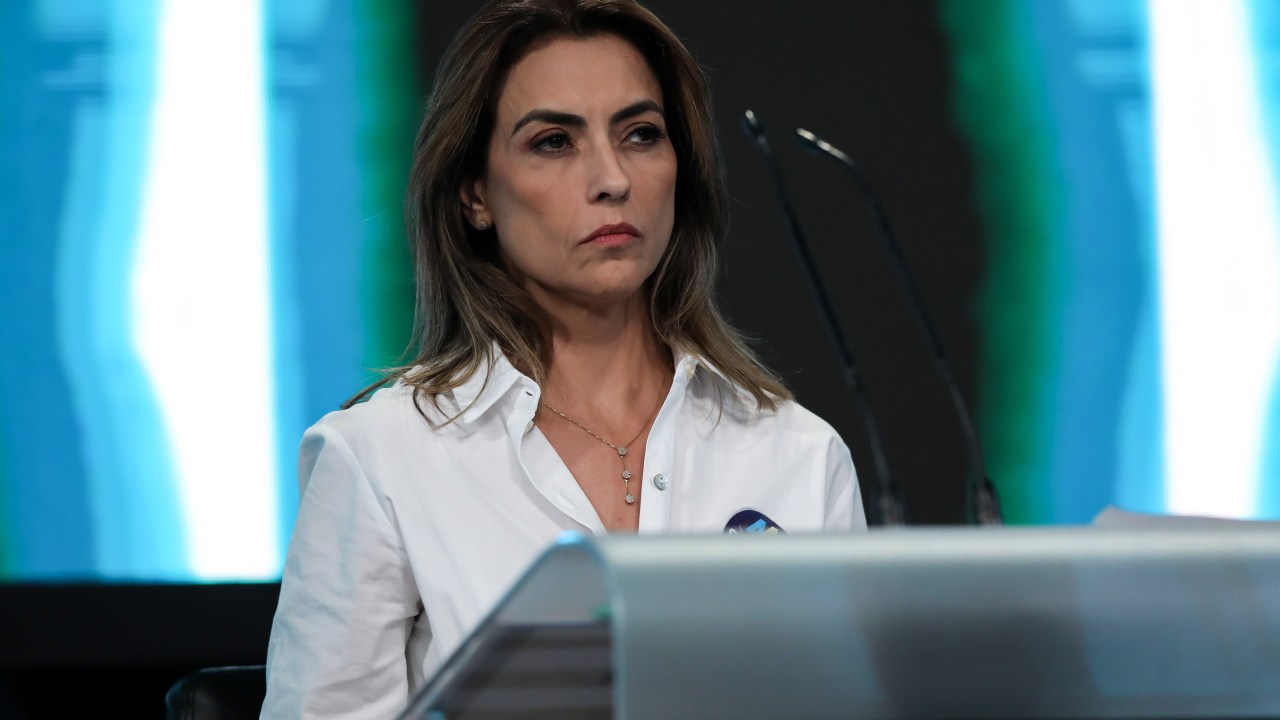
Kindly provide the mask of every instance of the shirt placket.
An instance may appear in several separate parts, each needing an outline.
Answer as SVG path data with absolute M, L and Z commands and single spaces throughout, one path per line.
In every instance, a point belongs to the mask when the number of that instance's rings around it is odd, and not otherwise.
M 640 479 L 645 484 L 642 496 L 638 530 L 642 533 L 655 533 L 667 531 L 670 525 L 672 498 L 680 481 L 675 464 L 675 444 L 687 386 L 696 371 L 696 362 L 687 356 L 678 366 L 667 398 L 654 421 L 646 445 L 643 473 Z
M 588 499 L 545 437 L 535 431 L 534 419 L 540 399 L 540 390 L 531 382 L 518 389 L 513 410 L 507 420 L 507 429 L 513 449 L 526 480 L 549 502 L 568 517 L 596 535 L 605 535 L 606 531 Z

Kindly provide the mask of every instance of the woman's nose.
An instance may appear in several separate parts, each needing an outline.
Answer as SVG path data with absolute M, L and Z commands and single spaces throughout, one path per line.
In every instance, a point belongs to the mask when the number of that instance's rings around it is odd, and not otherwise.
M 619 201 L 628 198 L 631 186 L 631 181 L 629 175 L 623 167 L 618 153 L 612 149 L 606 149 L 596 154 L 592 169 L 592 175 L 589 193 L 590 199 L 594 201 Z

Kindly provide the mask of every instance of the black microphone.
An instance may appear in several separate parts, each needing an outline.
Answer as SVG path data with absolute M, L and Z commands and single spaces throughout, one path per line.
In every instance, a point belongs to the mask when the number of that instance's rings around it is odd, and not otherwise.
M 876 234 L 889 257 L 899 283 L 906 294 L 913 314 L 933 355 L 935 369 L 947 388 L 968 446 L 974 474 L 966 484 L 966 498 L 967 518 L 970 523 L 984 525 L 998 525 L 1004 522 L 996 489 L 988 476 L 974 420 L 959 384 L 946 349 L 923 300 L 892 227 L 877 195 L 852 158 L 807 130 L 797 129 L 796 134 L 803 146 L 837 161 L 851 174 L 872 216 Z
M 821 279 L 791 203 L 780 169 L 771 151 L 762 123 L 751 110 L 746 110 L 742 122 L 744 131 L 760 152 L 764 160 L 782 210 L 787 232 L 807 286 L 817 308 L 827 335 L 838 356 L 844 381 L 853 396 L 865 430 L 876 474 L 876 483 L 871 485 L 867 520 L 874 525 L 896 526 L 906 524 L 906 512 L 901 493 L 891 475 L 877 418 L 847 337 L 838 323 L 826 289 Z

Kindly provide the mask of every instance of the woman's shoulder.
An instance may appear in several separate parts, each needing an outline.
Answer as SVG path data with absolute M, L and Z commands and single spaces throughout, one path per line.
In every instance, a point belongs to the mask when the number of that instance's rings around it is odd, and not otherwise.
M 413 470 L 425 465 L 440 452 L 447 452 L 459 430 L 456 424 L 445 424 L 443 415 L 429 397 L 424 397 L 409 385 L 397 383 L 375 392 L 362 402 L 327 414 L 306 430 L 299 445 L 298 464 L 300 486 L 347 484 L 354 478 L 371 486 L 379 497 L 395 497 L 407 489 L 403 478 L 418 477 Z
M 449 389 L 433 394 L 411 381 L 413 371 L 370 394 L 367 398 L 348 407 L 328 413 L 308 430 L 308 434 L 338 434 L 349 444 L 378 444 L 388 440 L 421 442 L 467 434 L 467 427 L 480 417 L 524 378 L 507 363 L 498 362 L 492 366 L 485 364 Z
M 837 447 L 844 447 L 844 443 L 838 432 L 824 419 L 793 399 L 778 399 L 775 410 L 769 411 L 761 410 L 756 413 L 757 422 L 763 425 L 762 429 L 775 436 L 780 435 L 787 437 L 795 446 L 816 450 Z
M 406 435 L 436 434 L 447 425 L 447 408 L 441 407 L 447 402 L 438 402 L 416 391 L 413 386 L 399 382 L 373 392 L 367 399 L 346 408 L 329 412 L 307 430 L 307 436 L 337 436 L 354 451 L 367 446 L 381 444 L 390 441 L 403 441 Z
M 718 424 L 727 423 L 749 433 L 767 433 L 771 435 L 786 435 L 798 441 L 823 445 L 834 443 L 844 444 L 839 435 L 828 422 L 792 398 L 773 398 L 774 408 L 762 407 L 751 393 L 734 382 L 705 361 L 699 361 L 696 372 L 690 374 L 698 380 L 693 384 L 694 397 L 701 410 Z

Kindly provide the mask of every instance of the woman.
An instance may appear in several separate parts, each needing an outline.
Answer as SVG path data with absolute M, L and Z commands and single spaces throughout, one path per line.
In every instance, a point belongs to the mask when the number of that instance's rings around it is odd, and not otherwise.
M 715 253 L 724 228 L 723 191 L 703 76 L 688 52 L 658 18 L 629 0 L 499 0 L 486 6 L 458 35 L 442 60 L 415 149 L 407 212 L 419 286 L 418 358 L 392 374 L 393 386 L 320 421 L 303 436 L 300 464 L 301 502 L 272 634 L 266 716 L 393 715 L 559 532 L 720 532 L 741 509 L 755 510 L 788 531 L 841 530 L 865 525 L 850 453 L 829 426 L 797 405 L 726 324 L 714 306 Z

